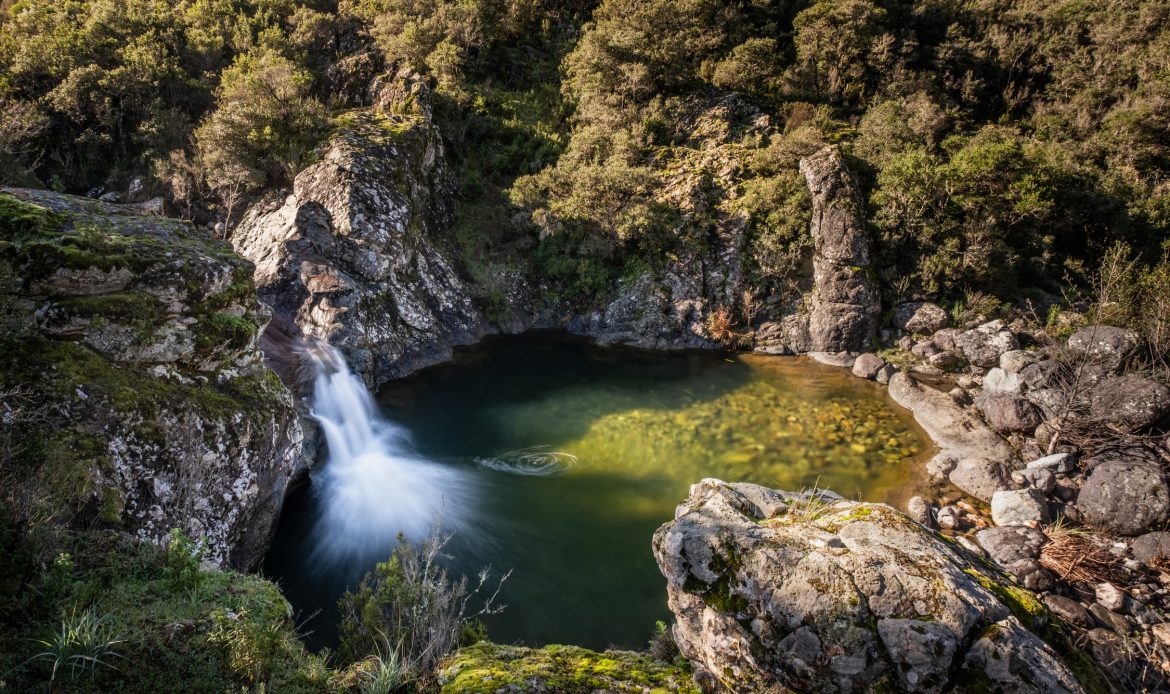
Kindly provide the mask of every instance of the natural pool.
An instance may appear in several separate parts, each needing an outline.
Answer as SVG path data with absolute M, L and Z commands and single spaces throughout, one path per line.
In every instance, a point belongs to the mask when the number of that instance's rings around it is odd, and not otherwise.
M 456 354 L 454 361 L 392 384 L 377 395 L 384 417 L 399 426 L 397 444 L 441 474 L 437 486 L 451 485 L 451 504 L 440 515 L 457 533 L 447 548 L 457 569 L 472 574 L 483 565 L 514 571 L 501 596 L 509 608 L 485 621 L 495 642 L 567 643 L 593 647 L 642 647 L 659 619 L 666 619 L 665 585 L 650 552 L 653 531 L 670 517 L 691 483 L 707 476 L 797 490 L 815 485 L 870 500 L 896 500 L 915 486 L 913 462 L 929 445 L 908 414 L 896 409 L 877 385 L 804 359 L 701 353 L 671 354 L 599 347 L 586 340 L 551 334 L 493 338 Z M 394 546 L 394 530 L 380 529 L 373 550 L 339 555 L 321 551 L 337 539 L 320 532 L 321 519 L 345 498 L 328 494 L 328 463 L 309 486 L 290 495 L 265 571 L 279 580 L 318 645 L 333 640 L 338 596 Z M 376 482 L 401 487 L 394 479 Z

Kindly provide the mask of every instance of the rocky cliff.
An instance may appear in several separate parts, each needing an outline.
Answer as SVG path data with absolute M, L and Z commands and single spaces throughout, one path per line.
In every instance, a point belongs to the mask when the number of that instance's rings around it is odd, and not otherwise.
M 452 346 L 474 342 L 487 330 L 486 321 L 471 300 L 467 286 L 430 238 L 431 230 L 450 223 L 454 193 L 445 168 L 442 141 L 426 110 L 402 112 L 403 94 L 380 107 L 339 116 L 334 133 L 320 151 L 317 161 L 297 175 L 291 191 L 276 191 L 248 211 L 230 238 L 238 253 L 256 264 L 255 279 L 260 298 L 274 309 L 270 337 L 316 337 L 330 342 L 345 351 L 350 364 L 372 387 L 448 357 Z M 425 95 L 413 95 L 415 104 L 425 104 Z
M 5 427 L 4 482 L 19 513 L 36 514 L 41 503 L 59 519 L 82 527 L 103 526 L 126 529 L 142 540 L 161 541 L 173 527 L 207 541 L 206 557 L 215 562 L 252 567 L 265 550 L 288 480 L 301 466 L 302 433 L 291 395 L 265 366 L 256 341 L 270 314 L 255 298 L 250 265 L 188 223 L 128 213 L 118 206 L 41 191 L 5 190 L 0 193 L 0 398 Z

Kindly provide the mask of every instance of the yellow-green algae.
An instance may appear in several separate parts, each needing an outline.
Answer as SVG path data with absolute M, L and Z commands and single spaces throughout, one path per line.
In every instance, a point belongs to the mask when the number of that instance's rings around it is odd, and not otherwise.
M 924 450 L 924 442 L 907 417 L 871 392 L 851 393 L 848 375 L 835 373 L 826 367 L 786 359 L 738 357 L 752 369 L 752 378 L 742 385 L 711 399 L 698 399 L 679 408 L 644 407 L 607 414 L 595 420 L 584 435 L 557 447 L 578 457 L 580 474 L 616 474 L 631 478 L 662 476 L 695 480 L 711 476 L 729 480 L 756 482 L 777 488 L 798 490 L 812 484 L 847 495 L 860 494 L 869 499 L 880 499 L 910 481 L 910 462 Z M 573 406 L 575 401 L 551 402 L 544 400 L 533 404 L 544 418 L 559 416 L 548 407 Z M 527 421 L 525 414 L 517 411 L 511 418 L 514 423 Z

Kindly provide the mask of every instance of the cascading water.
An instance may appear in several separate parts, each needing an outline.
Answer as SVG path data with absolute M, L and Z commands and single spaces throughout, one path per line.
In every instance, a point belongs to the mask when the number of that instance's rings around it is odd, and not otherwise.
M 412 451 L 406 430 L 382 418 L 364 382 L 348 368 L 340 353 L 328 343 L 318 342 L 304 348 L 305 359 L 316 369 L 312 415 L 318 422 L 326 440 L 328 460 L 314 475 L 313 490 L 320 498 L 320 513 L 312 527 L 313 562 L 317 565 L 361 565 L 387 558 L 400 532 L 410 541 L 420 541 L 439 524 L 445 533 L 457 531 L 464 526 L 473 493 L 465 471 L 423 459 Z

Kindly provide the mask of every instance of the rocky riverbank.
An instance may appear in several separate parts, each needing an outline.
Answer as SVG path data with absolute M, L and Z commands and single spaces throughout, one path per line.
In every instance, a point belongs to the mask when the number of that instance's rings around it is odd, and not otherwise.
M 1078 643 L 1119 682 L 1138 688 L 1163 686 L 1170 669 L 1170 537 L 1164 530 L 1170 508 L 1170 491 L 1165 470 L 1170 454 L 1163 427 L 1170 412 L 1170 390 L 1161 382 L 1126 368 L 1138 347 L 1136 334 L 1107 325 L 1087 325 L 1058 341 L 1024 322 L 974 321 L 959 328 L 947 327 L 947 313 L 935 305 L 921 303 L 900 306 L 887 337 L 896 345 L 879 353 L 838 354 L 831 361 L 851 369 L 856 376 L 887 382 L 891 399 L 910 410 L 941 449 L 924 467 L 938 491 L 934 498 L 914 497 L 905 511 L 925 527 L 939 529 L 968 551 L 994 561 L 1022 587 L 1037 592 L 1053 615 L 1071 628 Z

